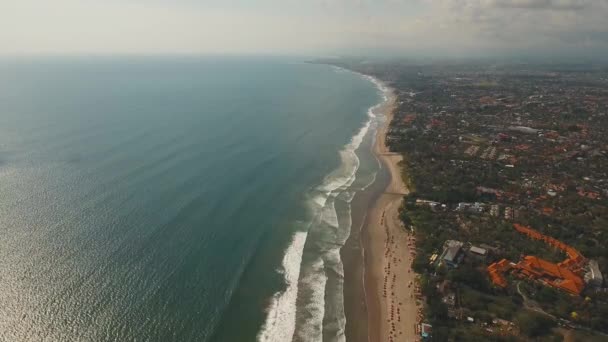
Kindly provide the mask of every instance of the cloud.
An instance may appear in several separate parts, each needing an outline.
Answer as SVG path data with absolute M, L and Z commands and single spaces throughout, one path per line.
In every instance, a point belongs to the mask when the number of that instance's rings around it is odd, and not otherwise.
M 593 1 L 589 0 L 494 0 L 494 6 L 501 8 L 509 8 L 545 10 L 581 10 L 587 8 L 592 5 Z
M 12 1 L 0 0 L 0 18 L 3 28 L 0 32 L 0 53 L 284 53 L 328 53 L 380 51 L 405 54 L 440 54 L 465 55 L 504 54 L 521 51 L 557 51 L 596 54 L 600 51 L 608 51 L 608 0 L 232 0 L 228 1 L 212 0 L 56 0 L 52 1 L 26 0 Z
M 581 53 L 596 54 L 600 51 L 608 51 L 608 1 L 604 0 L 438 0 L 429 0 L 427 3 L 435 15 L 435 22 L 440 22 L 454 30 L 461 32 L 463 36 L 474 37 L 476 41 L 476 46 L 488 49 L 520 51 L 531 50 L 562 51 L 566 53 Z M 464 37 L 454 40 L 458 42 L 467 41 Z

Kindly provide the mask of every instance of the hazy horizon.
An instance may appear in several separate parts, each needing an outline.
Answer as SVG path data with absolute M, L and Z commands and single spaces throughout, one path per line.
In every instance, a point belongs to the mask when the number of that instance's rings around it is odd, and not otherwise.
M 0 56 L 29 55 L 251 55 L 343 55 L 467 57 L 541 56 L 599 58 L 608 51 L 608 0 L 355 0 L 312 0 L 308 1 L 286 0 L 231 1 L 153 0 L 110 0 L 102 2 L 90 0 L 57 0 L 52 2 L 0 0 L 0 19 L 5 26 L 0 35 Z

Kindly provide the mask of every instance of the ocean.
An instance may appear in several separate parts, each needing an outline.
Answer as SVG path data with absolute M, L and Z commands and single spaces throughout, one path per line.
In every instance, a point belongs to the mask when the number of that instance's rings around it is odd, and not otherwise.
M 369 150 L 380 118 L 371 108 L 382 100 L 381 86 L 370 79 L 332 67 L 283 58 L 191 57 L 41 57 L 0 60 L 0 341 L 344 341 L 343 270 L 339 252 L 351 230 L 350 203 L 355 195 L 372 183 L 380 165 Z

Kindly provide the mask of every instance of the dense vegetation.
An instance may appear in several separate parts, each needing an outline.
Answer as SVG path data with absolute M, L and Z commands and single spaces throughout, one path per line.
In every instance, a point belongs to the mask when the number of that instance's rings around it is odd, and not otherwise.
M 433 341 L 513 341 L 517 340 L 558 341 L 562 338 L 554 332 L 556 325 L 578 327 L 577 333 L 586 329 L 608 333 L 608 293 L 588 288 L 579 296 L 572 296 L 536 282 L 510 278 L 507 289 L 494 287 L 489 281 L 486 269 L 489 263 L 505 258 L 517 263 L 523 255 L 533 255 L 552 262 L 564 261 L 566 255 L 541 242 L 529 239 L 513 229 L 513 222 L 526 225 L 573 246 L 587 258 L 596 260 L 602 272 L 608 275 L 608 249 L 604 247 L 608 239 L 608 154 L 608 70 L 580 65 L 511 65 L 475 63 L 429 64 L 395 60 L 375 63 L 353 59 L 340 61 L 337 65 L 375 76 L 389 83 L 396 90 L 397 106 L 386 140 L 391 150 L 404 155 L 404 178 L 412 192 L 406 197 L 401 216 L 406 225 L 414 228 L 417 240 L 417 255 L 413 263 L 414 270 L 422 275 L 422 292 L 426 299 L 426 318 L 433 326 Z M 448 269 L 428 261 L 431 255 L 441 253 L 445 240 L 458 240 L 468 244 L 485 246 L 490 252 L 485 261 L 467 257 L 457 269 Z M 460 202 L 477 202 L 500 206 L 500 213 L 454 211 Z M 438 202 L 444 206 L 432 208 L 416 204 L 416 199 Z M 448 305 L 444 298 L 455 298 Z M 593 333 L 584 337 L 592 341 Z

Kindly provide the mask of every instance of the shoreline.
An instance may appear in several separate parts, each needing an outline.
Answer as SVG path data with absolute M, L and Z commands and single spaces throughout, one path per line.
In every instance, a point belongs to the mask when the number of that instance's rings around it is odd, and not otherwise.
M 343 267 L 343 312 L 345 320 L 343 335 L 347 341 L 364 342 L 385 340 L 392 341 L 416 341 L 415 328 L 417 308 L 415 299 L 406 300 L 413 292 L 414 286 L 408 287 L 414 276 L 411 266 L 411 259 L 407 248 L 408 238 L 399 218 L 399 210 L 403 197 L 409 191 L 402 180 L 400 167 L 401 155 L 390 153 L 385 145 L 386 133 L 392 119 L 396 101 L 394 90 L 381 81 L 371 76 L 338 67 L 336 68 L 357 74 L 374 84 L 383 96 L 380 102 L 370 108 L 377 117 L 372 116 L 369 122 L 375 122 L 377 126 L 368 135 L 369 142 L 365 146 L 365 154 L 376 161 L 379 167 L 374 181 L 362 191 L 358 191 L 350 203 L 351 220 L 350 233 L 338 253 Z M 286 290 L 275 294 L 271 299 L 266 312 L 266 317 L 256 337 L 257 341 L 272 340 L 276 337 L 297 339 L 297 331 L 281 328 L 279 321 L 296 321 L 295 311 L 287 313 L 282 310 L 295 304 L 299 285 L 301 264 L 295 274 L 286 274 L 288 284 Z M 383 298 L 385 271 L 389 272 L 393 278 L 399 276 L 399 283 L 392 279 L 395 294 Z M 298 256 L 289 257 L 294 239 L 283 257 L 283 267 L 287 268 L 285 262 L 290 259 L 300 259 L 303 251 L 304 243 L 298 249 Z M 393 241 L 389 253 L 385 242 L 389 235 Z M 391 334 L 392 325 L 399 322 L 400 328 Z M 398 303 L 391 303 L 387 301 L 399 297 Z M 303 233 L 303 241 L 307 240 L 307 233 Z M 394 268 L 400 269 L 399 275 L 394 272 Z M 358 149 L 358 145 L 353 147 L 353 153 Z M 389 258 L 395 258 L 395 262 L 391 262 Z
M 385 120 L 378 126 L 372 151 L 382 166 L 381 174 L 368 192 L 369 204 L 365 211 L 357 234 L 352 234 L 344 248 L 356 250 L 352 244 L 359 243 L 359 267 L 348 267 L 345 258 L 345 284 L 348 279 L 352 290 L 345 289 L 345 300 L 350 301 L 347 312 L 347 336 L 349 341 L 418 341 L 415 328 L 418 309 L 415 293 L 415 275 L 411 268 L 413 256 L 409 247 L 410 236 L 404 228 L 399 217 L 399 211 L 403 198 L 409 191 L 402 179 L 400 163 L 402 159 L 402 155 L 390 153 L 385 144 L 386 133 L 393 117 L 396 98 L 392 90 L 374 78 L 375 82 L 387 88 L 387 98 L 379 108 L 379 112 L 384 114 Z M 361 324 L 363 318 L 367 324 Z M 364 303 L 358 304 L 362 299 Z
M 371 142 L 366 147 L 366 154 L 374 158 L 379 167 L 374 182 L 362 191 L 356 193 L 351 204 L 351 232 L 340 252 L 340 256 L 344 267 L 344 285 L 343 289 L 344 301 L 344 309 L 346 321 L 345 330 L 346 341 L 353 342 L 368 342 L 368 314 L 365 283 L 365 261 L 364 230 L 365 225 L 370 209 L 384 191 L 389 179 L 386 169 L 381 166 L 381 162 L 374 151 L 374 146 L 378 139 L 378 132 L 386 122 L 376 119 L 377 128 L 370 135 Z M 390 89 L 381 82 L 373 77 L 350 70 L 334 66 L 338 69 L 356 74 L 373 83 L 385 98 L 371 108 L 377 107 L 374 111 L 380 118 L 386 118 L 385 111 L 389 99 Z
M 358 240 L 360 234 L 354 232 L 360 229 L 372 200 L 370 189 L 377 187 L 378 179 L 374 180 L 361 191 L 357 189 L 353 197 L 342 204 L 332 201 L 331 207 L 334 212 L 345 204 L 349 212 L 349 231 L 342 241 L 336 240 L 334 244 L 323 239 L 319 240 L 322 226 L 327 224 L 322 213 L 326 201 L 330 194 L 338 194 L 350 187 L 358 177 L 359 163 L 362 156 L 358 154 L 359 147 L 364 147 L 366 159 L 379 163 L 373 151 L 373 145 L 376 140 L 377 127 L 383 125 L 384 111 L 390 89 L 373 77 L 341 68 L 336 68 L 359 76 L 375 85 L 382 95 L 380 101 L 368 108 L 368 119 L 359 130 L 339 152 L 343 160 L 339 167 L 331 171 L 320 184 L 315 187 L 309 192 L 311 208 L 321 220 L 316 226 L 313 219 L 310 223 L 310 228 L 293 236 L 283 257 L 282 262 L 286 284 L 285 290 L 275 293 L 269 300 L 264 320 L 256 337 L 257 341 L 300 340 L 313 337 L 308 334 L 313 331 L 320 338 L 345 338 L 349 341 L 354 340 L 351 336 L 366 336 L 361 342 L 367 342 L 367 325 L 357 323 L 367 321 L 367 314 L 365 308 L 363 277 L 355 275 L 351 270 L 362 272 L 363 262 L 360 249 L 348 252 L 349 248 L 360 246 L 360 242 L 353 243 L 353 238 Z M 334 281 L 340 289 L 340 297 L 335 308 L 327 308 L 328 290 L 328 281 Z M 323 281 L 323 293 L 320 302 L 310 286 L 311 282 Z M 335 249 L 339 256 L 336 264 L 337 268 L 331 269 L 334 259 L 330 259 L 327 247 Z M 316 308 L 321 307 L 319 312 L 298 312 L 303 305 L 312 304 Z M 338 326 L 326 326 L 325 319 L 339 319 Z M 311 257 L 317 258 L 324 266 L 324 270 L 319 270 Z M 354 165 L 343 159 L 351 156 L 358 161 Z M 321 205 L 316 199 L 320 193 L 326 197 Z M 325 273 L 333 271 L 340 280 L 333 279 Z M 355 335 L 350 331 L 353 326 L 352 321 L 359 330 Z M 360 291 L 354 296 L 346 295 L 352 290 Z M 355 166 L 353 170 L 343 169 L 344 165 Z M 295 261 L 298 265 L 297 269 L 291 267 Z M 360 314 L 354 320 L 351 313 Z M 353 310 L 353 304 L 360 307 Z M 320 312 L 321 316 L 312 315 Z M 291 321 L 294 324 L 283 324 Z M 381 166 L 377 173 L 382 172 Z M 321 329 L 315 330 L 319 325 Z M 372 125 L 378 125 L 371 129 Z

